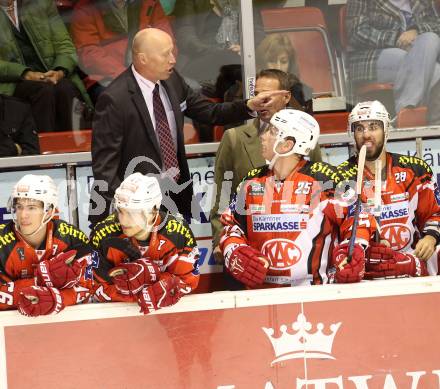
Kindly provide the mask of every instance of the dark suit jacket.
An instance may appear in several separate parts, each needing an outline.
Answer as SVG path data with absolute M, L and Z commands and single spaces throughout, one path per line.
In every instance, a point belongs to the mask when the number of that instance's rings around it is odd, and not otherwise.
M 150 161 L 136 164 L 133 171 L 145 174 L 151 173 L 158 174 L 158 170 L 162 165 L 161 153 L 149 112 L 139 87 L 130 67 L 116 79 L 110 85 L 100 96 L 97 103 L 92 135 L 92 167 L 95 180 L 103 180 L 108 183 L 109 190 L 105 191 L 102 187 L 98 192 L 106 201 L 106 210 L 98 215 L 89 214 L 89 221 L 96 222 L 108 214 L 108 208 L 115 191 L 126 175 L 126 170 L 132 160 L 137 157 L 148 157 Z M 202 122 L 210 124 L 224 124 L 231 122 L 250 119 L 244 100 L 231 103 L 212 103 L 193 91 L 177 72 L 173 72 L 169 79 L 162 82 L 167 92 L 176 119 L 177 137 L 177 154 L 180 170 L 180 179 L 178 184 L 184 184 L 190 180 L 189 168 L 185 155 L 183 133 L 184 115 Z M 192 193 L 192 183 L 177 196 L 173 197 L 179 211 L 184 215 L 188 215 L 191 209 Z M 95 203 L 99 198 L 92 190 L 92 199 Z

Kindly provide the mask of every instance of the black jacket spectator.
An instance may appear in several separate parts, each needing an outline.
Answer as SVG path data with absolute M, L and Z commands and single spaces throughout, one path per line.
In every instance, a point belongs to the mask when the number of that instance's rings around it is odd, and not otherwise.
M 6 157 L 22 155 L 31 155 L 40 153 L 39 142 L 35 123 L 29 105 L 24 103 L 13 97 L 6 96 L 0 94 L 0 157 Z

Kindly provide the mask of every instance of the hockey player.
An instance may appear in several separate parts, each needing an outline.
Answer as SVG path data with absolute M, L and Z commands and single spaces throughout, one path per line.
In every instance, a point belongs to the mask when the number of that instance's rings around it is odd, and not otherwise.
M 432 259 L 428 264 L 429 274 L 437 274 L 437 262 L 434 253 L 440 239 L 440 194 L 432 175 L 432 171 L 425 161 L 416 157 L 386 152 L 386 145 L 390 126 L 389 115 L 385 107 L 378 101 L 370 101 L 357 104 L 349 116 L 348 129 L 350 135 L 354 140 L 355 147 L 359 150 L 363 145 L 367 145 L 366 161 L 364 172 L 364 185 L 362 193 L 363 206 L 366 212 L 373 212 L 376 166 L 378 162 L 384 168 L 378 170 L 382 184 L 381 191 L 380 234 L 375 241 L 371 241 L 367 257 L 365 278 L 370 279 L 387 277 L 410 276 L 422 276 L 427 274 L 427 260 Z M 338 166 L 344 176 L 349 179 L 357 173 L 356 156 Z
M 290 109 L 283 109 L 274 115 L 270 121 L 271 125 L 261 136 L 263 158 L 270 161 L 269 165 L 250 171 L 241 184 L 228 212 L 223 215 L 225 227 L 220 243 L 225 259 L 225 265 L 232 276 L 250 288 L 320 284 L 328 282 L 328 261 L 335 229 L 340 229 L 340 245 L 335 248 L 334 253 L 336 263 L 335 276 L 337 282 L 357 282 L 362 279 L 364 268 L 364 249 L 361 244 L 366 245 L 375 227 L 366 218 L 357 230 L 357 238 L 351 261 L 347 263 L 348 245 L 345 241 L 350 237 L 353 217 L 346 218 L 347 208 L 343 202 L 336 202 L 334 196 L 335 183 L 341 181 L 335 167 L 321 162 L 312 163 L 303 158 L 316 146 L 319 135 L 319 126 L 315 119 L 306 113 Z
M 98 285 L 94 296 L 100 301 L 137 301 L 141 308 L 141 312 L 146 314 L 166 306 L 175 304 L 181 296 L 189 293 L 196 288 L 199 280 L 198 265 L 199 254 L 194 236 L 184 219 L 159 210 L 162 200 L 162 196 L 159 184 L 155 177 L 134 173 L 125 179 L 114 194 L 114 213 L 94 226 L 90 238 L 92 246 L 96 252 L 93 257 L 93 270 L 94 280 Z
M 54 219 L 58 200 L 57 188 L 50 176 L 28 174 L 21 178 L 14 187 L 8 204 L 13 220 L 6 224 L 0 225 L 0 310 L 18 308 L 20 313 L 31 316 L 45 315 L 59 312 L 66 306 L 81 302 L 89 298 L 89 290 L 80 285 L 90 256 L 90 249 L 86 235 L 70 224 L 60 219 Z

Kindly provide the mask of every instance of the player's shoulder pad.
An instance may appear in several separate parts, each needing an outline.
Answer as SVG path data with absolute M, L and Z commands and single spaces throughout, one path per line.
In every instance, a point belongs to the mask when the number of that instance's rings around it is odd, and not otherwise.
M 236 189 L 237 194 L 241 189 L 245 182 L 256 178 L 262 177 L 268 174 L 269 170 L 269 166 L 268 165 L 265 165 L 258 167 L 249 171 L 242 180 Z
M 13 229 L 13 223 L 12 221 L 6 224 L 0 224 L 0 248 L 2 248 L 11 245 L 15 245 L 17 239 L 15 233 Z
M 432 170 L 430 166 L 422 159 L 414 156 L 411 156 L 391 153 L 391 157 L 392 155 L 393 166 L 397 166 L 407 168 L 409 168 L 414 171 L 416 177 L 420 177 L 428 175 L 432 177 Z
M 161 213 L 162 220 L 165 221 L 163 225 L 158 232 L 159 234 L 163 236 L 169 240 L 178 248 L 188 247 L 192 247 L 196 246 L 196 241 L 194 235 L 185 219 L 179 215 L 172 215 L 168 213 L 164 215 Z
M 269 170 L 269 166 L 268 165 L 264 165 L 259 167 L 258 167 L 249 171 L 245 177 L 244 180 L 249 180 L 249 179 L 261 177 L 267 175 L 267 174 Z
M 101 241 L 106 238 L 119 235 L 122 233 L 122 229 L 118 220 L 115 213 L 113 213 L 105 218 L 105 219 L 95 224 L 92 228 L 90 235 L 90 242 L 95 249 L 99 247 Z
M 343 162 L 337 166 L 338 171 L 344 180 L 348 181 L 357 179 L 357 173 L 358 169 L 357 164 L 357 160 L 356 156 L 352 156 L 351 158 Z
M 63 220 L 59 219 L 53 220 L 54 230 L 54 235 L 62 240 L 79 241 L 87 245 L 89 242 L 87 235 L 76 227 L 69 223 Z
M 300 171 L 301 174 L 307 175 L 313 178 L 317 181 L 323 182 L 332 181 L 337 184 L 342 180 L 336 167 L 325 162 L 307 162 Z

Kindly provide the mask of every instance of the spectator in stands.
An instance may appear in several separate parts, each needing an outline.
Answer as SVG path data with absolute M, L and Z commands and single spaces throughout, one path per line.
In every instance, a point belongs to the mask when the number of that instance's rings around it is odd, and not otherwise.
M 440 30 L 439 15 L 435 12 L 433 0 L 347 0 L 347 17 L 346 22 L 349 42 L 348 51 L 350 81 L 355 84 L 371 81 L 394 84 L 395 109 L 397 114 L 402 108 L 428 105 L 428 120 L 430 124 L 440 124 Z
M 170 15 L 173 11 L 175 6 L 176 0 L 160 0 L 160 2 L 164 11 L 166 15 Z
M 4 95 L 0 95 L 0 135 L 1 139 L 0 146 L 0 157 L 40 154 L 40 150 L 38 136 L 36 130 L 36 126 L 29 105 L 24 103 L 16 98 Z
M 219 248 L 220 235 L 224 227 L 220 220 L 220 216 L 230 203 L 231 196 L 242 180 L 250 170 L 263 166 L 266 162 L 262 155 L 259 136 L 269 124 L 271 118 L 275 113 L 288 105 L 290 98 L 290 94 L 276 97 L 276 102 L 271 109 L 259 112 L 258 117 L 252 123 L 227 130 L 223 136 L 216 154 L 215 169 L 216 199 L 210 217 L 213 235 L 213 247 L 215 259 L 219 263 L 223 263 L 223 257 Z M 289 90 L 290 86 L 288 76 L 285 72 L 275 69 L 261 70 L 257 76 L 255 90 L 256 95 L 264 91 Z
M 21 98 L 30 103 L 38 131 L 72 130 L 73 115 L 82 107 L 75 98 L 83 98 L 86 102 L 91 104 L 84 87 L 75 70 L 77 64 L 75 48 L 64 24 L 57 11 L 54 1 L 50 0 L 28 1 L 0 0 L 0 54 L 0 93 L 11 95 Z
M 225 93 L 238 82 L 241 82 L 241 53 L 239 27 L 239 2 L 235 0 L 189 0 L 176 2 L 174 13 L 175 17 L 175 29 L 177 44 L 179 52 L 177 68 L 191 86 L 196 89 L 201 88 L 204 95 L 211 98 L 223 101 Z M 194 124 L 198 131 L 201 143 L 212 141 L 213 130 L 210 126 L 195 122 Z M 254 22 L 256 26 L 256 39 L 260 41 L 264 34 L 259 13 L 255 11 Z M 242 122 L 233 125 L 241 124 Z
M 95 102 L 99 95 L 111 81 L 124 71 L 131 61 L 130 51 L 128 42 L 138 30 L 148 27 L 154 27 L 162 29 L 172 35 L 172 29 L 169 19 L 165 14 L 159 1 L 153 0 L 138 0 L 128 2 L 124 0 L 101 0 L 97 1 L 87 0 L 80 0 L 76 5 L 72 16 L 71 31 L 73 40 L 77 49 L 81 68 L 83 72 L 87 74 L 86 83 L 89 94 Z
M 258 46 L 256 50 L 256 57 L 257 71 L 264 69 L 278 69 L 287 73 L 289 78 L 291 97 L 289 102 L 289 106 L 295 109 L 301 110 L 313 115 L 312 96 L 312 89 L 307 85 L 301 82 L 299 78 L 299 69 L 295 50 L 288 36 L 282 33 L 274 33 L 266 36 Z M 323 161 L 319 144 L 317 144 L 314 149 L 310 151 L 309 155 L 310 161 Z
M 89 217 L 92 222 L 102 220 L 102 215 L 107 213 L 114 192 L 127 174 L 137 171 L 145 174 L 163 172 L 171 198 L 176 203 L 168 203 L 169 210 L 174 213 L 177 209 L 186 216 L 190 215 L 193 194 L 183 140 L 183 115 L 208 123 L 215 124 L 250 119 L 252 111 L 269 110 L 276 96 L 287 93 L 286 91 L 264 92 L 249 100 L 230 103 L 216 104 L 208 101 L 191 89 L 174 69 L 176 61 L 173 54 L 174 44 L 170 35 L 160 29 L 148 28 L 137 33 L 132 46 L 133 64 L 101 94 L 97 104 L 92 137 L 92 165 L 95 182 L 91 197 L 96 206 L 92 208 Z M 100 197 L 94 192 L 99 188 Z M 108 189 L 101 185 L 108 185 Z
M 190 0 L 186 1 L 178 1 L 175 6 L 175 31 L 179 53 L 177 69 L 186 77 L 201 82 L 208 82 L 213 85 L 222 65 L 241 64 L 240 54 L 239 15 L 239 5 L 237 0 Z M 224 97 L 219 95 L 214 97 Z M 224 90 L 228 89 L 227 85 Z
M 295 50 L 287 34 L 281 33 L 273 33 L 266 36 L 257 47 L 256 52 L 256 59 L 257 71 L 264 69 L 278 69 L 289 74 L 291 87 L 291 97 L 290 106 L 296 109 L 302 110 L 312 114 L 312 89 L 300 81 L 299 70 L 297 62 Z

